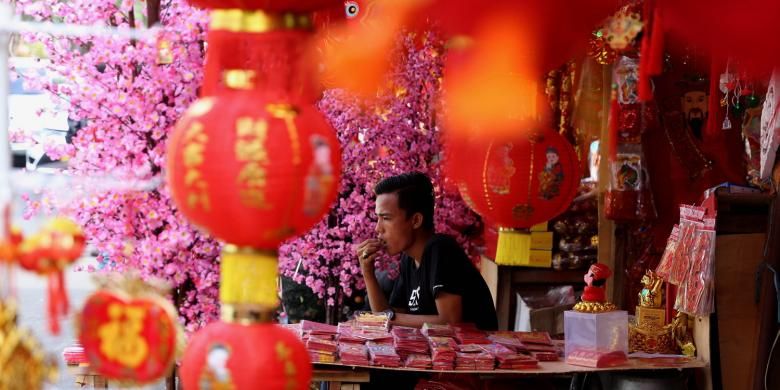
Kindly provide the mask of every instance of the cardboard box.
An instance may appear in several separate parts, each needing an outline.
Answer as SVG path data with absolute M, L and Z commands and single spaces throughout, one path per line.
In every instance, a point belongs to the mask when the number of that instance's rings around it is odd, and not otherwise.
M 542 267 L 547 268 L 551 267 L 552 261 L 552 250 L 543 250 L 531 249 L 527 264 L 525 263 L 517 264 L 519 265 L 533 267 Z
M 571 310 L 574 304 L 559 305 L 534 309 L 532 309 L 523 302 L 522 299 L 518 299 L 518 304 L 516 312 L 514 331 L 544 331 L 554 335 L 564 334 L 564 312 Z
M 531 232 L 531 249 L 546 250 L 551 250 L 553 247 L 553 232 Z
M 548 229 L 548 222 L 546 221 L 532 226 L 530 229 L 531 232 L 546 232 Z

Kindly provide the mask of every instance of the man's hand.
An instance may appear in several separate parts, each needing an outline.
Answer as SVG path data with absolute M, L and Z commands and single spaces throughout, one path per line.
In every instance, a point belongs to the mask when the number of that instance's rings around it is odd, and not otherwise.
M 374 269 L 374 261 L 378 255 L 382 245 L 381 241 L 377 239 L 367 239 L 355 247 L 355 252 L 359 260 L 363 274 L 370 273 L 373 275 Z

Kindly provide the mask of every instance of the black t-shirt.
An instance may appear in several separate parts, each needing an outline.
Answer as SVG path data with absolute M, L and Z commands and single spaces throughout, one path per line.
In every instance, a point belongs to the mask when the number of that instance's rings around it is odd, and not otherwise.
M 436 234 L 426 244 L 419 268 L 417 268 L 413 259 L 405 255 L 401 258 L 400 274 L 395 283 L 389 302 L 391 307 L 407 310 L 409 314 L 426 315 L 438 315 L 435 302 L 436 294 L 441 291 L 462 296 L 462 319 L 464 323 L 474 323 L 481 330 L 497 330 L 497 318 L 491 294 L 484 280 L 457 242 L 451 236 Z

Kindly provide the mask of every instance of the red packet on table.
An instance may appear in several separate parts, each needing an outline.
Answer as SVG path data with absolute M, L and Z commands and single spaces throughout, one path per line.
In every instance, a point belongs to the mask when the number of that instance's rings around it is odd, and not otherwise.
M 311 363 L 335 363 L 336 359 L 335 353 L 331 353 L 314 351 L 309 351 Z
M 524 345 L 533 344 L 552 345 L 552 341 L 550 336 L 548 332 L 515 332 L 515 337 L 521 341 Z
M 540 352 L 531 352 L 531 355 L 539 361 L 558 361 L 559 357 L 557 352 L 544 352 L 538 351 Z
M 334 335 L 338 333 L 338 328 L 332 325 L 305 320 L 300 323 L 301 330 L 311 335 Z
M 365 330 L 382 330 L 387 331 L 389 328 L 390 319 L 388 313 L 378 313 L 362 311 L 357 311 L 354 316 L 353 328 Z
M 306 348 L 310 351 L 325 352 L 335 352 L 338 348 L 338 344 L 334 341 L 320 338 L 312 336 L 307 340 L 305 344 Z
M 566 363 L 576 365 L 597 368 L 613 367 L 625 364 L 627 360 L 627 355 L 622 351 L 614 351 L 610 352 L 589 350 L 574 350 L 566 359 Z
M 493 343 L 502 345 L 516 352 L 526 351 L 527 347 L 517 338 L 513 335 L 497 334 L 491 334 L 487 339 Z
M 421 330 L 424 335 L 430 337 L 454 337 L 455 333 L 454 329 L 448 325 L 433 324 L 429 323 L 425 323 Z

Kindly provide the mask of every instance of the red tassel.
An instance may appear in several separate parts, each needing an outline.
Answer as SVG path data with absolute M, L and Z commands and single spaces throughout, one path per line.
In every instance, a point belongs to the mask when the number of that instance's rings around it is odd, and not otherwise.
M 653 7 L 652 12 L 652 17 L 649 16 L 651 7 L 650 2 L 647 2 L 644 10 L 647 16 L 644 33 L 641 44 L 641 53 L 639 73 L 639 100 L 645 102 L 649 101 L 653 99 L 652 92 L 651 77 L 661 75 L 663 71 L 664 47 L 664 33 L 662 24 L 661 7 Z
M 650 73 L 649 54 L 649 39 L 647 33 L 642 39 L 640 53 L 641 53 L 639 69 L 638 93 L 639 101 L 643 102 L 647 102 L 653 99 L 650 77 L 651 77 Z
M 653 13 L 652 27 L 651 32 L 649 46 L 649 74 L 652 76 L 656 76 L 661 75 L 663 71 L 664 51 L 664 33 L 662 25 L 661 9 L 657 6 Z
M 53 335 L 58 335 L 60 332 L 60 326 L 59 321 L 61 317 L 65 317 L 69 310 L 69 302 L 66 289 L 65 291 L 64 275 L 62 271 L 49 274 L 48 289 L 48 319 L 50 331 Z
M 617 99 L 617 91 L 613 89 L 612 94 L 609 116 L 609 138 L 608 149 L 610 161 L 616 161 L 617 153 L 617 148 L 619 132 L 618 125 L 619 105 Z

